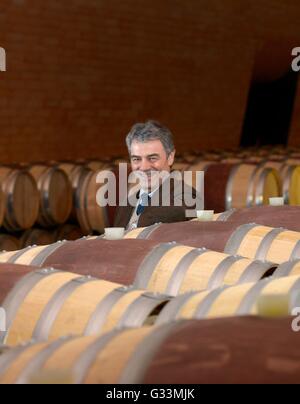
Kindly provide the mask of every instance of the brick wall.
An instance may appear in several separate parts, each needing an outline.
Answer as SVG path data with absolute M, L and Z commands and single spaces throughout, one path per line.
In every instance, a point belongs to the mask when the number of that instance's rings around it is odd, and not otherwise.
M 174 131 L 178 150 L 201 148 L 230 147 L 238 145 L 254 65 L 258 49 L 267 40 L 285 37 L 300 47 L 300 6 L 298 0 L 282 1 L 263 0 L 258 3 L 250 0 L 187 0 L 0 0 L 0 46 L 5 48 L 7 53 L 7 73 L 0 72 L 0 162 L 60 159 L 115 155 L 125 152 L 124 136 L 134 122 L 150 118 L 159 119 Z

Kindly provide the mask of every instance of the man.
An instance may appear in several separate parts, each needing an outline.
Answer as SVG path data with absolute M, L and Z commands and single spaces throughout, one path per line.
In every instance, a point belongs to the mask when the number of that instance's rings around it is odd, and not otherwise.
M 174 162 L 176 153 L 172 134 L 168 129 L 157 122 L 149 121 L 144 124 L 138 124 L 134 125 L 127 137 L 126 141 L 130 157 L 132 170 L 136 175 L 139 180 L 139 191 L 130 194 L 127 206 L 120 206 L 117 211 L 114 225 L 117 227 L 125 227 L 128 231 L 140 227 L 146 227 L 158 223 L 168 223 L 188 220 L 187 215 L 187 210 L 191 211 L 195 211 L 195 202 L 196 192 L 190 187 L 184 185 L 181 175 L 174 178 L 171 173 L 171 169 Z M 189 205 L 186 204 L 187 194 L 193 199 Z M 136 203 L 129 203 L 133 200 Z

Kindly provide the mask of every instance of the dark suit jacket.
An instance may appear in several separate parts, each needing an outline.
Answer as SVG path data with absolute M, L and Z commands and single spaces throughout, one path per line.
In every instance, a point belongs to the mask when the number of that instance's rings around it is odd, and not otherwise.
M 196 204 L 188 207 L 184 202 L 184 198 L 182 182 L 180 184 L 170 180 L 170 206 L 163 206 L 161 195 L 162 185 L 160 188 L 156 196 L 159 200 L 158 206 L 149 206 L 145 207 L 144 211 L 140 216 L 138 224 L 138 227 L 147 227 L 157 223 L 171 223 L 184 221 L 192 219 L 186 217 L 186 210 L 196 210 Z M 127 227 L 136 208 L 129 205 L 125 207 L 121 206 L 117 208 L 114 224 L 115 227 Z M 196 198 L 197 193 L 193 188 L 189 188 L 193 198 Z M 177 201 L 182 201 L 182 206 L 175 206 Z M 139 198 L 139 192 L 136 197 Z M 154 194 L 152 198 L 153 200 Z

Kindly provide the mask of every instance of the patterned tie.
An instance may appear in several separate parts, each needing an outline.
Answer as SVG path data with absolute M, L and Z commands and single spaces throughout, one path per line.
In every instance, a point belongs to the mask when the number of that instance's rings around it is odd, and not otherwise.
M 145 208 L 145 207 L 149 206 L 149 203 L 151 199 L 149 195 L 147 193 L 143 193 L 141 196 L 141 198 L 139 204 L 137 208 L 137 215 L 139 216 L 144 212 Z

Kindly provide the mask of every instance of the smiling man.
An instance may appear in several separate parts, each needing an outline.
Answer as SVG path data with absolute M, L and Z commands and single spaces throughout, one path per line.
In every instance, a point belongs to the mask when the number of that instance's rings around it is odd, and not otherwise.
M 174 176 L 171 172 L 175 157 L 176 152 L 172 134 L 169 129 L 157 122 L 153 121 L 134 125 L 127 137 L 126 142 L 128 149 L 131 162 L 131 167 L 136 176 L 139 180 L 139 189 L 134 191 L 128 199 L 127 206 L 120 206 L 117 211 L 115 222 L 115 227 L 124 227 L 130 230 L 139 227 L 146 227 L 158 223 L 167 223 L 183 221 L 187 220 L 186 211 L 194 211 L 196 205 L 195 200 L 197 195 L 195 190 L 188 186 L 185 186 L 180 174 Z M 191 201 L 187 204 L 187 200 Z

